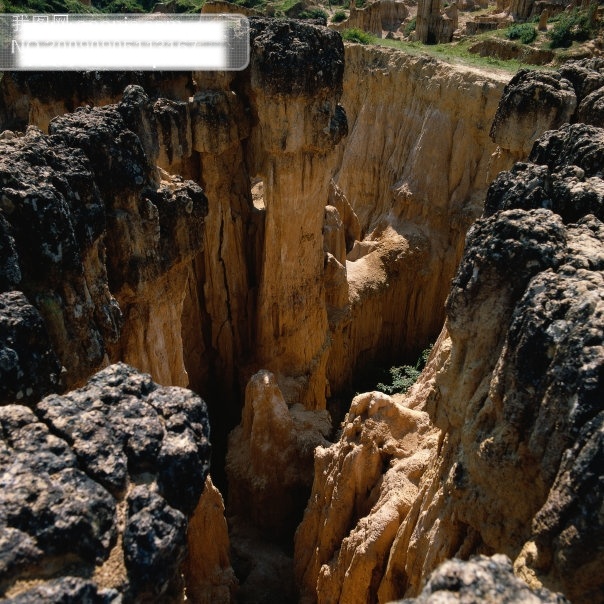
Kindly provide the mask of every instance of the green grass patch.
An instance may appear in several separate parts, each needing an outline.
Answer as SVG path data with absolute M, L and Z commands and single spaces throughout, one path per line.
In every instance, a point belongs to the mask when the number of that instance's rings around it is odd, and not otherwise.
M 518 40 L 524 44 L 531 44 L 536 38 L 538 33 L 536 28 L 531 23 L 525 23 L 521 24 L 517 24 L 513 25 L 507 29 L 506 34 L 507 38 L 511 40 Z
M 341 32 L 342 38 L 347 41 L 352 42 L 363 44 L 370 44 L 375 42 L 377 38 L 369 33 L 357 28 L 349 28 L 351 29 L 346 29 Z
M 327 12 L 322 9 L 318 8 L 313 8 L 306 10 L 302 11 L 298 16 L 299 19 L 323 19 L 327 22 L 328 16 Z
M 415 56 L 429 56 L 453 64 L 462 64 L 486 70 L 498 69 L 509 72 L 514 73 L 521 68 L 538 68 L 534 66 L 523 64 L 516 60 L 505 60 L 493 57 L 482 57 L 477 54 L 470 53 L 468 49 L 475 43 L 490 36 L 488 32 L 457 43 L 429 45 L 425 45 L 419 42 L 413 42 L 398 40 L 374 39 L 373 43 L 380 46 L 396 49 Z
M 274 4 L 273 6 L 276 12 L 283 14 L 295 5 L 299 0 L 282 0 L 282 1 Z

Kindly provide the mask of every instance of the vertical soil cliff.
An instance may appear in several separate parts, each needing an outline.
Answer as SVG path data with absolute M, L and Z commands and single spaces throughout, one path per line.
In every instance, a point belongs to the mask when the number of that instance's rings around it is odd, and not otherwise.
M 496 178 L 486 195 L 485 214 L 468 232 L 465 250 L 446 302 L 446 323 L 421 378 L 407 396 L 391 398 L 376 392 L 355 397 L 336 444 L 316 450 L 313 492 L 296 537 L 295 564 L 304 602 L 388 602 L 400 597 L 417 595 L 433 570 L 446 558 L 504 552 L 513 562 L 514 572 L 534 587 L 563 591 L 574 603 L 601 600 L 604 585 L 594 569 L 603 563 L 597 545 L 604 529 L 599 514 L 602 502 L 602 337 L 602 130 L 581 123 L 546 132 L 534 145 L 528 163 L 519 163 Z M 506 121 L 518 114 L 527 124 L 536 107 L 531 102 L 543 86 L 557 85 L 576 107 L 582 105 L 587 94 L 571 84 L 573 74 L 591 66 L 567 66 L 568 80 L 546 74 L 519 74 L 506 89 L 492 131 L 510 127 Z
M 490 177 L 503 167 L 495 156 L 496 146 L 489 137 L 489 128 L 507 77 L 446 65 L 425 57 L 415 57 L 387 50 L 351 45 L 346 50 L 343 103 L 349 120 L 349 136 L 339 148 L 339 160 L 334 180 L 359 223 L 361 236 L 349 237 L 347 260 L 339 270 L 347 277 L 348 299 L 332 306 L 333 337 L 328 373 L 332 391 L 337 392 L 350 382 L 356 370 L 374 359 L 383 363 L 412 357 L 437 336 L 444 318 L 443 307 L 449 284 L 460 257 L 467 228 L 479 214 Z M 351 220 L 344 211 L 342 218 L 347 228 Z

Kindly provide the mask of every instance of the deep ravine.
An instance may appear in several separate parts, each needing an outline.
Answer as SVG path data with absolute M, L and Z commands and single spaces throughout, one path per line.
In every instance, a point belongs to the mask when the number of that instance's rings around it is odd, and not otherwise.
M 603 497 L 597 476 L 599 408 L 594 394 L 601 386 L 601 172 L 601 130 L 575 128 L 546 136 L 533 150 L 530 161 L 491 181 L 526 155 L 540 133 L 589 114 L 590 92 L 576 87 L 583 69 L 601 78 L 602 66 L 592 62 L 551 74 L 506 77 L 385 49 L 343 44 L 337 32 L 295 21 L 252 20 L 252 62 L 246 72 L 115 76 L 76 75 L 56 84 L 54 74 L 5 75 L 0 84 L 4 125 L 34 124 L 26 134 L 3 133 L 0 169 L 1 332 L 3 479 L 12 486 L 60 474 L 63 488 L 49 504 L 60 515 L 68 499 L 84 484 L 97 507 L 85 521 L 91 544 L 73 553 L 19 520 L 19 495 L 5 501 L 4 541 L 13 553 L 0 575 L 0 594 L 26 593 L 31 581 L 76 575 L 51 584 L 56 593 L 99 593 L 98 598 L 180 599 L 185 581 L 191 601 L 383 602 L 418 594 L 437 564 L 452 556 L 507 554 L 520 578 L 587 602 L 603 589 L 588 570 L 599 561 L 592 541 L 602 528 L 592 514 Z M 329 415 L 330 401 L 346 396 L 364 367 L 409 359 L 438 337 L 423 377 L 406 398 L 367 393 L 355 398 L 341 427 Z M 27 435 L 31 431 L 54 456 L 28 469 Z M 85 384 L 97 370 L 116 362 L 128 363 L 154 380 L 116 364 L 77 394 L 40 398 Z M 227 504 L 206 474 L 208 414 L 213 451 L 211 473 Z M 108 455 L 85 443 L 93 432 L 111 444 Z M 145 541 L 152 533 L 168 545 L 145 557 Z M 551 100 L 548 111 L 525 101 L 537 92 Z M 587 303 L 549 307 L 567 293 Z M 527 370 L 525 355 L 551 359 Z M 585 489 L 593 491 L 585 509 L 575 498 Z M 557 391 L 561 371 L 569 388 Z M 191 557 L 184 562 L 187 530 Z M 94 103 L 58 118 L 66 109 Z M 545 443 L 548 428 L 558 436 Z

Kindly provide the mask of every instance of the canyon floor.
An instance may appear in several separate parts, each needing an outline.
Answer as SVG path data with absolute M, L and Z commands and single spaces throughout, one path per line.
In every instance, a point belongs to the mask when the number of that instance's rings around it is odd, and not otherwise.
M 567 61 L 557 70 L 508 73 L 455 65 L 394 49 L 345 43 L 338 32 L 304 21 L 251 17 L 251 65 L 241 73 L 5 73 L 0 84 L 0 593 L 6 602 L 183 602 L 215 603 L 558 602 L 603 602 L 604 400 L 604 60 Z M 405 394 L 357 390 L 380 368 L 412 364 L 433 343 L 422 374 Z

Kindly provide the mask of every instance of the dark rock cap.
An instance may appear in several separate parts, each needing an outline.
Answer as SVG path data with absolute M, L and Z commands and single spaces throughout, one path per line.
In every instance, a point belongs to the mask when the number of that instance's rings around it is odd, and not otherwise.
M 330 89 L 337 95 L 341 94 L 344 65 L 344 48 L 340 34 L 325 27 L 310 24 L 296 20 L 261 18 L 250 17 L 251 69 L 252 85 L 263 88 L 267 94 L 314 95 L 322 89 Z

